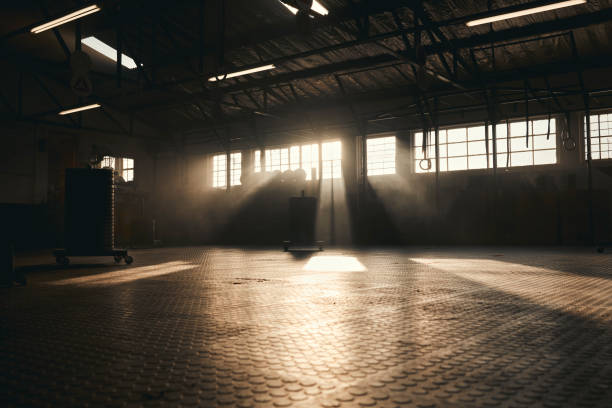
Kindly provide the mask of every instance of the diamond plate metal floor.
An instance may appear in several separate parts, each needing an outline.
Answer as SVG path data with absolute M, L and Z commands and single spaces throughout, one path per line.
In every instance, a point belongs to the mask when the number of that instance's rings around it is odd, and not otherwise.
M 553 249 L 489 249 L 331 250 L 302 257 L 274 250 L 193 247 L 132 251 L 136 262 L 130 266 L 115 265 L 107 259 L 77 258 L 69 268 L 39 265 L 52 262 L 52 257 L 22 259 L 29 274 L 29 286 L 0 291 L 0 406 L 80 406 L 403 407 L 612 407 L 612 256 L 583 250 Z

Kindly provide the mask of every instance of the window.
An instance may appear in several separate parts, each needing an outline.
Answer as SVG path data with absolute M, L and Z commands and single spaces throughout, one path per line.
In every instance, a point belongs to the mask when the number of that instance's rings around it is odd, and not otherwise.
M 114 171 L 115 167 L 115 158 L 113 157 L 108 156 L 104 156 L 102 161 L 100 164 L 100 168 L 112 168 Z
M 550 164 L 556 163 L 556 120 L 529 120 L 529 140 L 526 139 L 526 121 L 519 121 L 497 124 L 496 129 L 497 151 L 497 168 Z M 487 161 L 487 150 L 484 125 L 481 126 L 439 129 L 439 159 L 441 172 L 475 169 L 493 168 L 492 126 L 489 126 L 489 153 Z M 415 169 L 416 173 L 435 172 L 435 133 L 431 131 L 427 143 L 427 156 L 431 163 L 425 162 L 422 147 L 422 132 L 415 133 L 414 153 L 415 163 Z
M 396 173 L 396 140 L 395 136 L 390 136 L 388 137 L 380 137 L 367 139 L 367 172 L 368 176 L 394 174 Z
M 590 137 L 591 151 L 591 158 L 595 160 L 612 159 L 612 113 L 600 114 L 590 115 L 590 129 L 591 133 Z M 585 161 L 587 158 L 586 118 L 586 116 L 584 122 L 584 131 Z
M 341 158 L 342 154 L 340 141 L 333 142 L 322 143 L 322 179 L 338 178 L 342 177 L 341 166 Z
M 123 179 L 127 182 L 133 181 L 134 175 L 134 160 L 130 158 L 123 158 L 122 161 L 122 168 L 121 172 Z
M 254 172 L 261 172 L 262 168 L 261 167 L 261 152 L 260 150 L 256 150 L 254 153 Z
M 312 180 L 313 171 L 316 180 L 319 176 L 319 148 L 318 144 L 307 144 L 305 145 L 295 145 L 287 148 L 269 149 L 265 149 L 265 163 L 266 171 L 277 171 L 296 170 L 300 168 L 305 170 L 306 176 L 306 180 Z M 255 162 L 255 170 L 257 173 L 258 162 L 256 157 Z M 261 163 L 258 167 L 261 168 Z
M 241 152 L 230 153 L 230 186 L 242 185 L 240 180 L 241 176 Z
M 101 168 L 111 168 L 122 178 L 124 182 L 130 182 L 134 181 L 134 158 L 125 158 L 108 156 L 104 156 L 99 166 Z
M 308 144 L 301 146 L 301 167 L 306 173 L 306 180 L 318 179 L 319 177 L 319 144 Z
M 511 167 L 535 165 L 552 164 L 557 163 L 556 144 L 556 123 L 555 119 L 551 119 L 549 124 L 548 120 L 529 120 L 529 138 L 527 143 L 526 136 L 526 126 L 525 121 L 511 122 L 507 125 L 503 124 L 498 125 L 497 149 L 498 157 L 498 167 Z M 547 136 L 550 127 L 550 134 L 547 139 Z M 507 155 L 509 146 L 510 156 Z M 510 139 L 505 136 L 509 133 Z
M 265 161 L 266 171 L 279 171 L 283 172 L 289 169 L 289 148 L 281 148 L 277 149 L 265 149 Z
M 220 154 L 213 156 L 213 187 L 218 188 L 226 188 L 227 164 L 227 154 Z

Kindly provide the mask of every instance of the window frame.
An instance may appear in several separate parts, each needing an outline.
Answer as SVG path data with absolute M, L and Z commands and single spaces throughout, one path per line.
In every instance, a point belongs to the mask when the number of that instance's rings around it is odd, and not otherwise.
M 104 162 L 112 158 L 112 166 L 107 166 L 113 168 L 113 174 L 117 173 L 124 181 L 122 184 L 133 184 L 135 180 L 135 165 L 136 159 L 132 156 L 117 156 L 105 155 L 97 167 L 101 169 L 106 167 Z M 132 180 L 126 180 L 124 173 L 126 171 L 132 170 Z M 132 168 L 124 167 L 124 160 L 132 160 Z
M 224 189 L 228 189 L 228 154 L 224 152 L 225 153 L 219 153 L 211 155 L 211 162 L 212 172 L 211 170 L 212 181 L 211 185 L 213 189 L 217 189 L 219 190 Z M 220 157 L 222 157 L 225 164 L 222 169 L 217 170 L 215 160 Z M 223 184 L 215 185 L 220 178 L 216 174 L 218 173 L 223 173 Z
M 343 170 L 343 160 L 342 156 L 343 148 L 342 139 L 328 139 L 330 140 L 320 141 L 320 161 L 321 165 L 320 176 L 320 180 L 328 180 L 341 179 L 344 177 Z M 335 159 L 331 159 L 325 160 L 323 157 L 325 144 L 331 144 L 334 143 L 339 143 L 340 148 L 339 152 L 339 158 Z M 331 174 L 333 174 L 333 170 L 336 166 L 334 161 L 339 161 L 339 169 L 338 176 L 333 175 L 333 177 L 325 177 L 325 168 L 326 162 L 331 162 Z
M 240 186 L 242 185 L 241 179 L 242 173 L 242 152 L 240 151 L 229 152 L 229 158 L 228 162 L 227 169 L 229 176 L 229 188 Z M 233 168 L 234 162 L 233 156 L 238 155 L 239 159 L 238 165 L 237 169 Z M 235 175 L 236 171 L 238 173 L 237 180 L 235 180 Z
M 130 183 L 134 181 L 135 177 L 135 161 L 133 158 L 129 157 L 121 157 L 121 163 L 122 167 L 121 170 L 121 175 L 124 180 L 126 183 Z M 128 179 L 124 176 L 127 171 L 131 171 L 132 175 L 131 180 L 126 180 Z M 125 163 L 127 159 L 132 161 L 132 166 L 130 167 L 125 167 Z
M 582 124 L 580 133 L 582 141 L 581 146 L 581 161 L 586 164 L 588 160 L 587 155 L 587 142 L 586 123 L 587 115 L 585 111 L 580 115 Z M 592 153 L 591 156 L 591 163 L 597 166 L 601 165 L 608 166 L 612 161 L 612 146 L 607 149 L 609 158 L 601 158 L 601 150 L 599 150 L 600 158 L 594 158 Z M 612 109 L 603 109 L 601 110 L 594 110 L 589 112 L 590 116 L 612 115 Z M 604 136 L 612 138 L 612 117 L 608 122 L 610 126 L 608 129 L 609 131 L 609 135 Z M 591 146 L 592 144 L 593 136 L 591 136 Z M 590 132 L 593 132 L 592 127 Z
M 559 147 L 559 127 L 560 119 L 559 115 L 551 115 L 550 120 L 555 122 L 554 128 L 555 132 L 551 131 L 550 137 L 554 139 L 555 146 L 554 150 L 555 154 L 555 163 L 532 164 L 516 166 L 497 165 L 497 169 L 506 172 L 513 172 L 532 171 L 534 167 L 541 169 L 553 168 L 560 164 Z M 421 159 L 417 159 L 415 152 L 417 148 L 416 143 L 416 134 L 422 132 L 422 128 L 411 131 L 410 156 L 412 163 L 410 167 L 412 173 L 417 175 L 436 174 L 434 162 L 436 157 L 429 157 L 432 161 L 432 171 L 416 171 L 416 167 Z M 493 170 L 492 134 L 490 131 L 489 136 L 489 148 L 490 166 L 481 168 L 454 170 L 448 170 L 440 171 L 440 173 L 451 174 L 467 172 L 474 173 L 486 173 Z M 466 129 L 466 146 L 469 142 L 467 135 L 467 129 L 475 127 L 481 127 L 485 126 L 485 122 L 469 122 L 464 124 L 455 124 L 448 126 L 441 126 L 440 129 L 448 130 L 457 129 Z M 548 115 L 535 115 L 529 118 L 532 128 L 533 122 L 548 119 Z M 530 149 L 526 150 L 533 155 L 535 151 L 545 151 L 554 149 L 534 149 L 533 144 L 533 135 L 530 136 Z M 525 118 L 508 118 L 508 124 L 525 122 Z M 466 157 L 484 155 L 486 158 L 486 153 L 473 155 L 457 156 L 452 157 Z M 506 124 L 506 119 L 497 123 L 498 126 Z M 524 134 L 523 136 L 509 137 L 512 139 L 525 138 Z M 497 152 L 498 157 L 509 152 Z M 436 130 L 430 129 L 431 134 Z M 523 151 L 514 151 L 515 154 Z M 507 135 L 501 139 L 506 140 Z M 537 132 L 535 136 L 541 135 Z M 511 149 L 510 154 L 514 153 Z M 434 143 L 429 146 L 435 146 Z M 492 126 L 489 122 L 488 126 Z
M 303 169 L 306 174 L 306 181 L 316 181 L 320 179 L 321 175 L 321 148 L 322 142 L 301 142 L 292 144 L 271 146 L 256 149 L 254 152 L 255 156 L 259 151 L 263 151 L 264 159 L 263 163 L 260 162 L 260 171 L 256 171 L 257 167 L 255 167 L 256 162 L 253 163 L 253 173 L 266 172 L 285 171 L 290 170 L 294 171 L 298 169 Z M 312 161 L 313 154 L 311 149 L 310 159 L 307 160 L 304 154 L 304 147 L 309 147 L 316 151 L 317 161 Z M 272 152 L 279 150 L 278 156 L 279 164 L 272 164 Z M 316 168 L 316 178 L 312 179 L 311 175 L 312 168 Z M 303 167 L 305 163 L 310 163 L 311 166 L 308 170 Z M 296 166 L 291 158 L 297 158 L 298 163 Z M 293 149 L 297 147 L 297 156 Z M 282 159 L 286 158 L 286 164 Z M 312 167 L 313 163 L 317 166 Z M 284 157 L 284 151 L 287 151 Z M 294 153 L 292 156 L 292 149 Z
M 380 133 L 378 134 L 371 134 L 366 136 L 365 151 L 366 149 L 366 173 L 367 177 L 373 177 L 388 176 L 397 175 L 398 171 L 398 139 L 396 133 Z M 393 169 L 393 173 L 370 174 L 370 156 L 369 152 L 368 141 L 375 139 L 391 138 L 391 136 L 394 140 L 394 148 Z

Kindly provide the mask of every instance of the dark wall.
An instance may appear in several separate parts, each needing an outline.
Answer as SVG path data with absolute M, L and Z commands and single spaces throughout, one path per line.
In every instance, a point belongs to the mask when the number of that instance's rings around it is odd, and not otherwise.
M 0 192 L 0 224 L 2 233 L 20 249 L 63 247 L 65 174 L 67 168 L 86 167 L 94 145 L 111 155 L 135 157 L 135 182 L 122 187 L 117 190 L 116 241 L 118 245 L 147 244 L 152 243 L 151 222 L 152 218 L 148 210 L 152 205 L 148 202 L 154 177 L 152 152 L 140 141 L 122 136 L 94 133 L 85 131 L 57 129 L 44 126 L 19 124 L 4 124 L 2 131 L 0 154 L 0 178 L 2 185 Z
M 368 177 L 365 186 L 360 183 L 361 138 L 349 131 L 326 137 L 343 141 L 343 179 L 334 182 L 334 207 L 331 211 L 330 186 L 326 181 L 306 184 L 307 193 L 318 197 L 320 204 L 316 238 L 338 244 L 581 244 L 590 241 L 589 210 L 589 196 L 587 188 L 587 171 L 580 142 L 575 150 L 565 150 L 558 139 L 558 163 L 553 165 L 498 169 L 496 176 L 491 169 L 440 173 L 437 183 L 435 174 L 415 174 L 411 151 L 410 132 L 397 132 L 398 142 L 397 175 Z M 235 147 L 243 152 L 243 173 L 247 178 L 241 186 L 222 191 L 211 189 L 209 153 L 192 148 L 182 155 L 165 155 L 156 162 L 162 170 L 156 183 L 157 205 L 155 213 L 160 225 L 161 238 L 165 243 L 258 244 L 278 244 L 288 236 L 288 197 L 299 194 L 300 187 L 274 182 L 249 181 L 248 174 L 253 149 Z M 593 234 L 596 241 L 612 241 L 611 227 L 612 197 L 612 162 L 594 162 L 592 202 L 593 214 Z M 573 128 L 570 133 L 579 141 L 579 129 Z M 295 143 L 307 143 L 297 138 Z

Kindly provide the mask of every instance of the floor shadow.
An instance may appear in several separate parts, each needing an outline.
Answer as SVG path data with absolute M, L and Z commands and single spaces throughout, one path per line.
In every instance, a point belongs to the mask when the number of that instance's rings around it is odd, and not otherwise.
M 311 256 L 320 252 L 318 249 L 314 249 L 310 250 L 311 249 L 307 250 L 294 250 L 288 251 L 292 256 L 294 259 L 299 260 L 305 259 L 311 257 Z
M 39 264 L 37 265 L 30 265 L 18 266 L 15 268 L 16 272 L 28 275 L 28 274 L 48 272 L 55 271 L 59 271 L 74 270 L 88 268 L 88 269 L 95 268 L 109 268 L 115 265 L 103 264 L 71 264 L 67 265 L 47 264 Z

